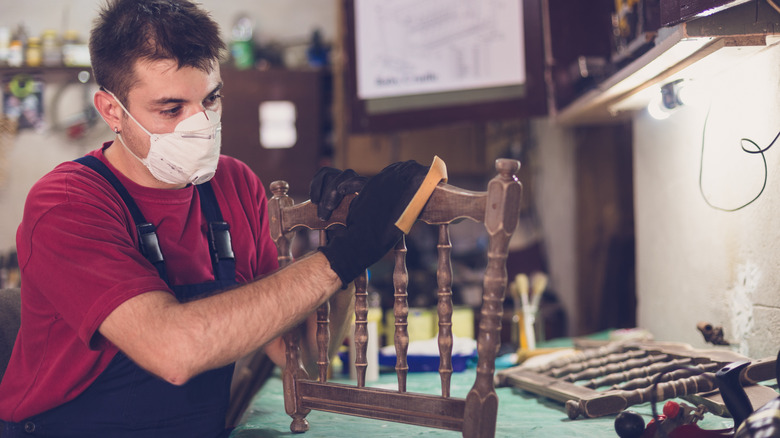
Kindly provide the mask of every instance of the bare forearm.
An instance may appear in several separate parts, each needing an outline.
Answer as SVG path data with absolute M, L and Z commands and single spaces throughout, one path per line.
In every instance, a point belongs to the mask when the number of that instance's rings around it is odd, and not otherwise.
M 143 367 L 173 383 L 180 384 L 203 371 L 227 364 L 271 341 L 301 321 L 332 295 L 340 286 L 340 281 L 330 268 L 327 259 L 320 253 L 315 253 L 259 280 L 215 296 L 183 304 L 176 303 L 168 294 L 144 294 L 129 301 L 116 309 L 106 320 L 99 330 Z M 132 322 L 135 317 L 144 323 Z
M 195 342 L 194 347 L 199 351 L 210 351 L 213 363 L 206 362 L 201 365 L 206 369 L 226 364 L 280 336 L 311 314 L 337 290 L 340 283 L 328 268 L 328 261 L 320 253 L 315 253 L 269 276 L 242 287 L 214 297 L 213 303 L 206 300 L 190 303 L 193 309 L 184 309 L 183 318 L 190 318 L 189 312 L 193 313 L 195 319 L 209 323 L 201 325 L 202 337 L 193 332 Z M 225 313 L 214 322 L 213 312 Z

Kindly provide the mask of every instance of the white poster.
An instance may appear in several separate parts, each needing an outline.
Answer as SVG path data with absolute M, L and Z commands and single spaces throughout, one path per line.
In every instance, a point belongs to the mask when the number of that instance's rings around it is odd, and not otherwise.
M 355 30 L 358 98 L 370 99 L 428 93 L 517 85 L 525 83 L 525 61 L 523 29 L 522 0 L 355 0 Z

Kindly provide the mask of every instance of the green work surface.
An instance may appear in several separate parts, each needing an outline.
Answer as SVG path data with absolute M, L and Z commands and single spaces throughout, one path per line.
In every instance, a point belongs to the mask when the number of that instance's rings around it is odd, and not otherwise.
M 315 411 L 308 413 L 309 431 L 302 435 L 294 434 L 289 430 L 290 418 L 285 412 L 280 372 L 278 368 L 258 394 L 244 415 L 240 425 L 231 434 L 231 438 L 265 438 L 291 436 L 295 435 L 303 438 L 324 437 L 389 437 L 410 436 L 451 437 L 461 436 L 460 432 L 450 431 Z M 563 405 L 530 393 L 509 387 L 496 389 L 499 399 L 496 437 L 550 438 L 555 437 L 617 437 L 614 428 L 615 415 L 597 418 L 570 420 L 567 416 Z M 431 394 L 441 393 L 439 375 L 435 372 L 409 373 L 407 381 L 407 392 Z M 451 391 L 453 397 L 465 398 L 473 383 L 476 373 L 474 368 L 452 374 Z M 732 419 L 706 414 L 704 420 L 698 423 L 703 429 L 720 429 L 733 427 Z M 381 373 L 378 381 L 368 382 L 367 386 L 397 390 L 397 382 L 395 373 Z M 651 405 L 647 403 L 629 408 L 643 415 L 646 424 L 651 418 Z M 355 384 L 348 379 L 333 379 L 334 382 Z M 662 404 L 658 403 L 658 411 L 662 410 Z M 692 404 L 681 400 L 675 400 L 683 403 Z

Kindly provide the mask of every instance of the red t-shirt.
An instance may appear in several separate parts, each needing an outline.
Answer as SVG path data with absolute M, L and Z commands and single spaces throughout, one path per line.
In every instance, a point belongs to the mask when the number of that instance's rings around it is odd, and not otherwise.
M 122 199 L 105 179 L 87 167 L 75 162 L 66 162 L 58 166 L 35 184 L 28 195 L 22 222 L 17 233 L 17 249 L 22 277 L 22 324 L 9 365 L 0 385 L 0 418 L 7 421 L 19 421 L 65 403 L 83 392 L 107 366 L 117 351 L 116 347 L 100 335 L 98 328 L 108 314 L 127 299 L 149 291 L 169 289 L 156 270 L 139 252 L 135 224 Z M 148 221 L 156 225 L 170 281 L 176 285 L 206 282 L 214 279 L 206 235 L 207 223 L 201 212 L 198 192 L 192 185 L 176 190 L 152 189 L 135 184 L 110 165 L 100 149 L 90 153 L 107 164 L 127 189 Z M 276 248 L 270 237 L 265 192 L 257 176 L 242 162 L 222 155 L 212 184 L 224 219 L 229 225 L 236 262 L 236 281 L 245 283 L 277 268 Z

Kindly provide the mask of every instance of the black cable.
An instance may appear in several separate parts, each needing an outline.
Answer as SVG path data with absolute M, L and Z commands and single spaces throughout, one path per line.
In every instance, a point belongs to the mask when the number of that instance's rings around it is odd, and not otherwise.
M 769 145 L 763 149 L 759 147 L 757 143 L 750 139 L 741 137 L 740 141 L 741 149 L 745 152 L 751 154 L 760 154 L 763 162 L 764 170 L 764 177 L 762 187 L 753 199 L 738 207 L 730 209 L 717 206 L 711 203 L 707 198 L 704 192 L 702 180 L 703 178 L 703 163 L 705 144 L 706 130 L 712 106 L 710 105 L 708 108 L 703 125 L 702 132 L 702 139 L 700 159 L 699 187 L 702 197 L 707 205 L 715 209 L 727 212 L 732 212 L 737 211 L 751 204 L 761 196 L 766 187 L 768 176 L 768 169 L 766 159 L 764 153 L 773 146 L 780 136 L 780 131 L 775 137 Z M 749 150 L 745 147 L 745 143 L 749 143 L 756 147 L 755 151 Z

